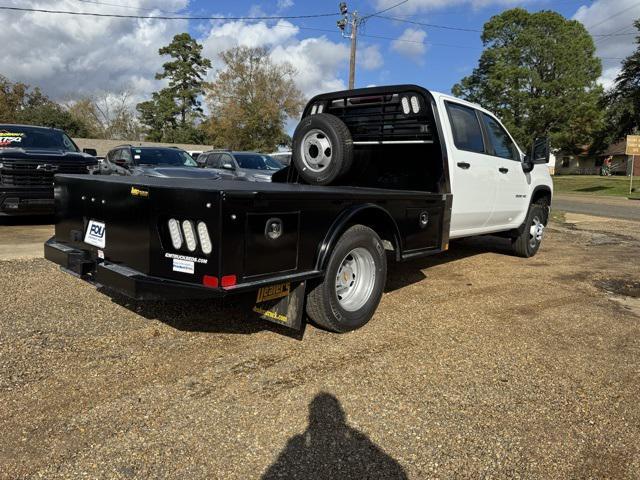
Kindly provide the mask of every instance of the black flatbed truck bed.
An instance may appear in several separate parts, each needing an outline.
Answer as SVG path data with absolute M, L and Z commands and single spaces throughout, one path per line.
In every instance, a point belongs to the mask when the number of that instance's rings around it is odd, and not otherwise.
M 378 233 L 398 261 L 439 252 L 447 248 L 451 195 L 421 192 L 339 186 L 312 186 L 297 184 L 102 176 L 60 175 L 55 178 L 57 220 L 54 237 L 45 244 L 45 257 L 90 282 L 105 286 L 137 299 L 216 298 L 285 282 L 302 282 L 322 277 L 333 246 L 349 224 L 369 225 Z M 169 218 L 206 222 L 213 246 L 212 254 L 204 255 L 201 251 L 191 252 L 184 245 L 179 251 L 172 248 L 166 227 Z M 91 219 L 105 224 L 105 247 L 101 248 L 85 243 L 85 233 Z M 271 239 L 266 234 L 267 223 L 272 219 L 279 220 L 282 230 L 279 238 Z M 175 270 L 175 260 L 193 262 L 193 274 Z M 426 226 L 420 223 L 426 214 Z

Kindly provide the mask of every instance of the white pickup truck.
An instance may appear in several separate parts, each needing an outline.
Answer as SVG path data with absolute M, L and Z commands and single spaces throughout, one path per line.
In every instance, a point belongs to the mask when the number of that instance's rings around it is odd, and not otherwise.
M 57 222 L 54 236 L 45 245 L 45 257 L 84 279 L 139 299 L 204 298 L 249 294 L 253 308 L 247 309 L 264 319 L 299 329 L 304 311 L 315 324 L 341 333 L 361 327 L 371 319 L 384 291 L 388 261 L 403 261 L 447 251 L 450 239 L 475 235 L 494 234 L 510 238 L 516 255 L 529 258 L 539 250 L 551 205 L 552 183 L 548 168 L 549 141 L 535 140 L 526 155 L 494 115 L 476 105 L 411 84 L 324 93 L 309 100 L 293 138 L 292 165 L 274 174 L 272 183 L 127 177 L 55 176 Z

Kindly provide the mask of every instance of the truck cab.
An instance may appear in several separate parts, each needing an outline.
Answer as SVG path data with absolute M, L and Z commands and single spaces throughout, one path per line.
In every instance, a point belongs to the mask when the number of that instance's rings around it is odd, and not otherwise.
M 438 111 L 447 148 L 451 187 L 453 197 L 450 238 L 454 238 L 507 231 L 518 228 L 524 221 L 531 201 L 544 199 L 549 206 L 553 189 L 551 176 L 546 163 L 528 163 L 529 159 L 497 117 L 480 106 L 448 95 L 432 92 Z

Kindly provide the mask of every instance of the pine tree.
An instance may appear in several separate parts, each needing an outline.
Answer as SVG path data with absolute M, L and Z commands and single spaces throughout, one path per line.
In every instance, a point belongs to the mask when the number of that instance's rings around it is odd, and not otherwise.
M 494 16 L 484 25 L 482 40 L 485 46 L 477 68 L 452 89 L 454 94 L 484 106 L 497 114 L 522 147 L 526 147 L 534 136 L 550 136 L 553 147 L 573 150 L 591 142 L 593 131 L 600 127 L 602 115 L 599 101 L 602 96 L 602 89 L 597 83 L 601 70 L 601 62 L 595 55 L 595 46 L 592 38 L 581 23 L 566 19 L 556 12 L 546 11 L 530 13 L 523 9 L 515 8 Z

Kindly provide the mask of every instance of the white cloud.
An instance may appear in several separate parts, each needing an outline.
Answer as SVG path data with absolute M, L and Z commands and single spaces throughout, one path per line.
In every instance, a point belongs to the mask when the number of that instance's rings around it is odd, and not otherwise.
M 307 98 L 324 91 L 338 90 L 346 88 L 343 78 L 348 71 L 349 49 L 347 42 L 334 42 L 323 36 L 314 38 L 298 39 L 299 29 L 288 21 L 280 20 L 276 25 L 269 25 L 264 22 L 248 23 L 240 21 L 217 24 L 212 27 L 208 35 L 203 41 L 205 55 L 212 60 L 215 69 L 221 67 L 218 53 L 238 45 L 252 47 L 264 46 L 271 49 L 271 58 L 276 62 L 290 62 L 297 71 L 295 82 Z M 382 66 L 383 59 L 377 45 L 366 45 L 358 50 L 358 65 L 364 69 L 373 70 Z
M 380 68 L 384 63 L 384 61 L 378 45 L 367 45 L 369 46 L 360 47 L 357 52 L 357 66 L 363 68 L 367 70 L 374 70 Z
M 615 66 L 604 69 L 600 78 L 598 81 L 606 90 L 610 89 L 614 84 L 617 77 L 621 70 L 621 66 Z
M 220 67 L 219 52 L 238 45 L 269 47 L 276 62 L 289 61 L 297 70 L 296 82 L 306 96 L 310 96 L 322 91 L 346 88 L 343 80 L 348 74 L 349 47 L 348 42 L 337 38 L 333 41 L 324 36 L 303 39 L 300 30 L 290 22 L 282 20 L 276 22 L 197 22 L 191 25 L 184 21 L 169 21 L 75 16 L 54 14 L 0 11 L 0 41 L 3 46 L 3 53 L 0 57 L 0 73 L 15 81 L 20 81 L 39 87 L 48 95 L 56 100 L 71 101 L 82 96 L 108 91 L 129 91 L 134 102 L 146 99 L 164 83 L 153 78 L 167 58 L 158 56 L 158 49 L 169 43 L 175 34 L 194 29 L 204 47 L 204 56 L 212 60 L 214 70 Z M 46 8 L 64 10 L 125 14 L 149 14 L 182 10 L 189 5 L 189 0 L 130 0 L 117 2 L 133 9 L 103 5 L 80 4 L 75 0 L 48 0 Z M 361 70 L 374 70 L 383 66 L 383 57 L 377 45 L 362 43 L 358 51 L 358 65 Z M 24 7 L 44 7 L 43 0 L 3 0 L 3 4 Z M 293 2 L 289 0 L 281 0 L 278 8 L 289 8 Z
M 289 8 L 293 6 L 294 5 L 294 1 L 292 0 L 278 0 L 277 2 L 277 6 L 279 10 L 281 10 Z
M 468 5 L 473 8 L 477 9 L 492 5 L 509 6 L 517 6 L 526 3 L 533 3 L 538 0 L 411 0 L 389 11 L 387 15 L 397 15 L 412 14 L 446 8 L 458 5 Z M 399 0 L 376 0 L 376 10 L 379 11 L 388 8 L 397 4 Z
M 402 34 L 397 39 L 392 42 L 391 47 L 392 49 L 401 54 L 419 61 L 424 61 L 424 55 L 426 52 L 427 47 L 424 42 L 427 35 L 425 31 L 421 29 L 406 28 Z
M 45 93 L 56 99 L 81 96 L 104 90 L 130 90 L 135 99 L 139 99 L 159 85 L 153 78 L 164 61 L 157 53 L 160 47 L 169 43 L 174 35 L 187 29 L 187 22 L 177 21 L 173 22 L 73 16 L 68 15 L 1 11 L 0 16 L 0 42 L 3 46 L 3 54 L 0 58 L 0 73 L 15 81 L 20 81 L 41 87 Z M 185 7 L 189 0 L 129 0 L 127 6 L 175 11 Z M 89 6 L 78 9 L 78 3 L 70 0 L 61 0 L 47 3 L 46 7 L 50 9 L 96 11 Z M 12 0 L 7 4 L 23 7 L 43 7 L 42 3 L 35 0 Z M 101 6 L 99 11 L 105 13 L 123 13 L 121 8 Z
M 594 37 L 596 48 L 596 54 L 602 59 L 603 67 L 603 72 L 599 81 L 606 88 L 610 88 L 613 84 L 621 66 L 621 59 L 626 57 L 634 51 L 636 47 L 634 36 L 637 32 L 633 25 L 634 20 L 640 18 L 640 4 L 635 0 L 617 0 L 613 2 L 606 0 L 597 0 L 588 6 L 581 6 L 572 18 L 583 23 Z M 617 35 L 603 37 L 598 35 L 608 35 L 615 34 Z

